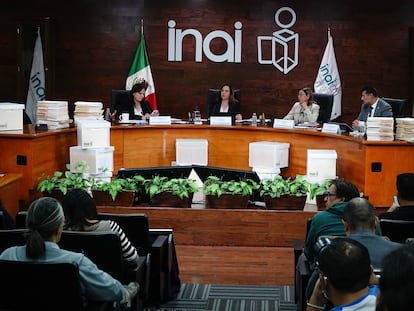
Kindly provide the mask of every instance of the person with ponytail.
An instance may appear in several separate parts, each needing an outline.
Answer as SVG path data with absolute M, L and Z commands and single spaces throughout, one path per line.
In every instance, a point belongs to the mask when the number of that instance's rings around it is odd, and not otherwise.
M 26 245 L 22 246 L 14 246 L 7 249 L 0 255 L 0 260 L 26 261 L 44 263 L 75 263 L 78 265 L 81 285 L 85 298 L 95 301 L 115 301 L 127 306 L 131 306 L 131 299 L 137 294 L 139 287 L 138 283 L 132 282 L 127 285 L 123 285 L 118 281 L 105 272 L 97 268 L 95 264 L 83 254 L 60 249 L 58 245 L 63 229 L 65 220 L 63 210 L 61 205 L 56 199 L 49 197 L 42 197 L 34 201 L 29 207 L 26 220 L 26 228 L 28 229 Z

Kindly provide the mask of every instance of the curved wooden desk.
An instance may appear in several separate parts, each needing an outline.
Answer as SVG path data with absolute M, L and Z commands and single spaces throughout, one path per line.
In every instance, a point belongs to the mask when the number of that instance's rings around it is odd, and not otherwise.
M 136 167 L 169 166 L 176 156 L 175 140 L 179 138 L 208 139 L 208 165 L 222 167 L 250 170 L 249 164 L 249 143 L 259 141 L 290 142 L 289 157 L 289 167 L 281 170 L 284 176 L 294 176 L 298 174 L 306 174 L 307 149 L 335 149 L 337 153 L 337 175 L 353 182 L 371 201 L 376 206 L 391 206 L 393 196 L 396 192 L 395 183 L 396 175 L 403 172 L 414 171 L 414 145 L 404 141 L 382 142 L 374 142 L 346 135 L 327 134 L 314 130 L 298 129 L 288 130 L 265 127 L 233 126 L 184 125 L 156 126 L 117 125 L 111 127 L 111 145 L 115 146 L 114 161 L 114 170 L 124 167 Z
M 294 176 L 298 174 L 306 174 L 307 149 L 335 149 L 337 153 L 337 176 L 353 181 L 375 206 L 389 206 L 396 192 L 395 183 L 396 175 L 403 172 L 414 172 L 414 145 L 404 141 L 382 142 L 372 142 L 346 135 L 325 134 L 317 131 L 296 129 L 287 130 L 264 127 L 236 126 L 181 125 L 161 126 L 114 125 L 111 128 L 111 145 L 115 147 L 114 156 L 114 174 L 120 167 L 138 167 L 169 166 L 176 157 L 175 139 L 180 138 L 202 138 L 208 140 L 208 165 L 248 170 L 249 142 L 262 141 L 290 142 L 289 157 L 289 167 L 281 170 L 284 176 Z M 29 200 L 33 198 L 39 177 L 43 174 L 50 175 L 56 170 L 65 170 L 65 164 L 69 162 L 69 147 L 77 145 L 76 128 L 40 132 L 36 132 L 30 127 L 25 126 L 24 134 L 0 133 L 0 147 L 1 153 L 0 172 L 23 174 L 20 193 L 21 200 Z

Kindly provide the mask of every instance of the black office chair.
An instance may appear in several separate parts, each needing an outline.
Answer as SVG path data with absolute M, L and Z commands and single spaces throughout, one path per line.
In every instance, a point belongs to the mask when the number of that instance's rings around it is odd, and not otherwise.
M 207 99 L 207 113 L 208 117 L 213 113 L 214 107 L 217 103 L 220 103 L 221 99 L 221 90 L 219 89 L 210 89 L 208 90 Z M 240 103 L 240 89 L 235 89 L 234 92 L 234 96 Z
M 407 115 L 408 100 L 406 99 L 391 98 L 387 97 L 385 97 L 381 98 L 391 105 L 393 113 L 393 117 L 395 118 L 406 117 Z
M 123 112 L 128 112 L 129 110 L 129 103 L 131 102 L 131 98 L 130 91 L 126 90 L 112 89 L 111 94 L 111 111 L 115 111 L 116 109 L 117 113 L 116 115 L 117 117 Z
M 317 122 L 322 124 L 330 121 L 333 106 L 334 96 L 331 94 L 314 93 L 313 95 L 314 99 L 319 106 L 320 106 L 319 115 L 317 121 Z
M 0 253 L 1 253 L 6 249 L 13 246 L 20 246 L 25 244 L 25 233 L 28 231 L 25 229 L 11 229 L 9 230 L 0 230 Z
M 82 252 L 97 265 L 99 269 L 103 270 L 122 283 L 126 284 L 132 281 L 137 281 L 140 285 L 140 289 L 145 288 L 145 279 L 144 281 L 145 268 L 144 259 L 140 260 L 137 271 L 133 273 L 127 269 L 122 257 L 122 252 L 120 236 L 113 232 L 91 232 L 67 231 L 63 231 L 59 242 L 59 246 L 64 249 L 76 252 Z M 142 301 L 140 296 L 139 299 L 134 299 L 135 310 L 142 310 Z
M 171 271 L 172 253 L 173 248 L 172 243 L 172 229 L 149 229 L 149 222 L 146 214 L 122 214 L 98 213 L 99 218 L 103 220 L 113 220 L 119 225 L 127 236 L 131 243 L 135 246 L 140 257 L 146 258 L 146 269 L 145 282 L 146 286 L 143 292 L 144 296 L 143 298 L 145 306 L 157 306 L 170 299 L 166 295 L 168 282 L 166 280 L 168 277 L 168 272 Z
M 25 221 L 26 223 L 27 211 L 20 211 L 16 214 L 15 221 L 15 225 L 16 229 L 24 229 L 26 226 Z
M 0 307 L 1 311 L 38 310 L 50 311 L 59 310 L 65 311 L 98 310 L 114 310 L 112 306 L 112 302 L 85 302 L 82 296 L 78 266 L 74 263 L 40 263 L 0 260 L 0 273 L 3 283 L 0 302 Z
M 407 238 L 414 237 L 414 221 L 404 220 L 382 219 L 381 218 L 379 223 L 383 237 L 384 236 L 388 237 L 392 241 L 400 243 L 404 243 Z

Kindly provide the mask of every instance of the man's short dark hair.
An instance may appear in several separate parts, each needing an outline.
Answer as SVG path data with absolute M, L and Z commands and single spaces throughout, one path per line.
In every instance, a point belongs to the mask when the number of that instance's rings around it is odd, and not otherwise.
M 398 193 L 398 194 L 401 199 L 410 201 L 414 200 L 414 173 L 403 173 L 398 175 L 397 174 L 396 185 Z
M 378 97 L 378 93 L 376 89 L 377 88 L 375 88 L 371 86 L 366 86 L 362 88 L 362 92 L 365 92 L 367 94 L 371 94 L 375 97 Z
M 336 196 L 337 198 L 341 198 L 343 197 L 346 202 L 356 197 L 360 197 L 360 193 L 358 189 L 353 183 L 349 182 L 344 179 L 335 179 L 331 181 L 331 185 L 334 185 L 336 188 Z
M 343 218 L 347 223 L 351 231 L 362 230 L 372 230 L 375 225 L 375 210 L 371 203 L 367 199 L 363 198 L 352 198 L 348 203 L 344 209 Z
M 404 245 L 390 253 L 383 259 L 383 269 L 380 280 L 380 287 L 381 293 L 378 304 L 377 309 L 381 311 L 386 310 L 390 311 L 409 310 L 414 306 L 414 264 L 414 243 L 410 243 Z
M 338 237 L 334 239 L 325 247 L 320 252 L 317 260 L 319 269 L 336 290 L 346 293 L 354 293 L 368 286 L 371 274 L 371 266 L 370 257 L 367 248 L 357 241 L 347 238 Z

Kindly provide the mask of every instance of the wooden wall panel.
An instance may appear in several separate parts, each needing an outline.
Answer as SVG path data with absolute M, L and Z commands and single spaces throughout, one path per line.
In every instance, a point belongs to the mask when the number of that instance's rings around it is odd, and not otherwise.
M 58 1 L 44 0 L 42 4 L 20 0 L 5 0 L 0 15 L 0 101 L 25 100 L 16 96 L 17 44 L 16 25 L 23 20 L 49 16 L 53 22 L 55 78 L 55 91 L 52 99 L 69 99 L 71 111 L 75 100 L 99 100 L 109 107 L 111 88 L 123 88 L 139 39 L 140 19 L 144 18 L 146 40 L 161 113 L 183 118 L 197 105 L 205 111 L 207 89 L 228 81 L 242 90 L 242 108 L 245 116 L 249 117 L 253 111 L 279 117 L 285 115 L 296 98 L 297 88 L 313 84 L 327 40 L 327 27 L 331 27 L 334 40 L 336 56 L 343 86 L 343 120 L 350 123 L 360 109 L 360 88 L 366 84 L 377 86 L 382 96 L 410 98 L 410 58 L 409 29 L 413 27 L 414 22 L 412 1 L 399 0 L 382 5 L 372 0 L 362 2 L 354 0 L 340 3 L 332 1 L 318 0 L 312 2 L 251 0 L 229 1 L 210 0 L 206 1 L 187 0 L 173 1 L 151 0 L 122 0 L 118 1 L 102 0 L 76 0 L 62 3 Z M 234 36 L 234 21 L 239 20 L 243 23 L 242 34 L 243 39 L 242 64 L 214 63 L 206 59 L 201 63 L 194 63 L 194 41 L 190 38 L 184 39 L 184 62 L 167 62 L 168 30 L 167 21 L 173 18 L 177 23 L 176 28 L 186 29 L 194 28 L 200 31 L 204 37 L 214 29 L 224 30 Z M 296 11 L 297 17 L 296 24 L 290 28 L 300 35 L 299 54 L 299 64 L 286 76 L 270 65 L 257 65 L 256 35 L 270 35 L 278 29 L 274 21 L 275 10 L 287 5 Z M 225 46 L 222 41 L 213 41 L 212 50 L 219 54 Z

